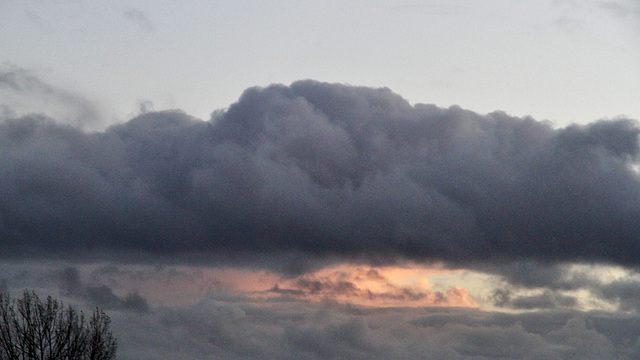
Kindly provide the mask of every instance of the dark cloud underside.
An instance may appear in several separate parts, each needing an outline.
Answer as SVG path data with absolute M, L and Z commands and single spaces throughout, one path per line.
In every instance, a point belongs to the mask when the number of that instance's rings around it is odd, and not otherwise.
M 638 157 L 638 124 L 625 118 L 557 129 L 530 118 L 514 118 L 498 111 L 484 116 L 455 107 L 444 109 L 429 105 L 412 105 L 389 90 L 302 81 L 286 86 L 248 89 L 227 111 L 215 113 L 212 121 L 200 121 L 178 111 L 148 113 L 98 133 L 88 133 L 36 116 L 2 120 L 0 127 L 0 257 L 54 258 L 65 257 L 135 260 L 154 257 L 201 261 L 225 258 L 240 262 L 262 258 L 266 267 L 290 266 L 300 259 L 355 259 L 385 263 L 396 259 L 495 262 L 529 259 L 543 262 L 600 261 L 637 266 L 640 249 L 640 181 L 633 169 Z
M 454 309 L 366 309 L 355 307 L 314 307 L 308 304 L 291 304 L 287 307 L 259 307 L 243 304 L 219 302 L 212 298 L 187 308 L 162 308 L 150 318 L 115 317 L 116 330 L 128 335 L 121 340 L 122 350 L 118 355 L 124 359 L 152 359 L 159 356 L 168 359 L 194 358 L 247 359 L 409 359 L 451 359 L 460 360 L 483 359 L 636 359 L 640 354 L 637 333 L 640 323 L 636 315 L 558 311 L 510 314 Z M 152 333 L 144 331 L 152 326 L 158 329 Z

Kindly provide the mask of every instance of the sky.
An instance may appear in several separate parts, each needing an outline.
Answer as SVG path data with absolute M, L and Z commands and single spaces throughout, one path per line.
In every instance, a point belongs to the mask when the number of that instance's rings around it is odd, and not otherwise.
M 0 289 L 18 297 L 26 287 L 86 310 L 99 305 L 111 317 L 120 359 L 636 359 L 640 357 L 640 177 L 640 1 L 314 1 L 302 2 L 194 1 L 183 4 L 165 1 L 7 1 L 0 2 Z

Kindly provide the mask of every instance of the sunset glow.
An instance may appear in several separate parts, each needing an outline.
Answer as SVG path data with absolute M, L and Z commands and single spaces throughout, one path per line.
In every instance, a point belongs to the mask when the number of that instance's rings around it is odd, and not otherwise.
M 428 276 L 457 272 L 435 267 L 372 267 L 342 264 L 294 277 L 285 277 L 274 273 L 228 268 L 219 269 L 209 268 L 176 267 L 168 270 L 143 267 L 129 267 L 115 271 L 108 267 L 92 271 L 92 280 L 119 288 L 123 295 L 134 290 L 145 296 L 150 301 L 157 304 L 175 304 L 199 301 L 208 294 L 226 292 L 230 295 L 242 296 L 252 299 L 288 298 L 316 302 L 331 302 L 378 307 L 408 307 L 431 306 L 478 307 L 477 303 L 467 289 L 452 284 L 446 289 L 434 290 Z
M 477 303 L 465 288 L 453 286 L 443 291 L 434 291 L 428 278 L 430 274 L 440 273 L 444 270 L 418 267 L 414 268 L 386 267 L 375 268 L 371 267 L 341 265 L 291 279 L 284 279 L 278 282 L 272 291 L 279 294 L 314 301 L 331 301 L 361 305 L 382 307 L 391 306 L 436 306 L 477 307 Z
M 0 0 L 0 299 L 17 299 L 25 290 L 53 297 L 88 314 L 97 308 L 109 316 L 118 345 L 118 360 L 479 360 L 640 359 L 640 7 L 638 0 L 483 1 L 479 0 L 277 1 Z M 10 358 L 4 349 L 0 340 L 0 359 Z

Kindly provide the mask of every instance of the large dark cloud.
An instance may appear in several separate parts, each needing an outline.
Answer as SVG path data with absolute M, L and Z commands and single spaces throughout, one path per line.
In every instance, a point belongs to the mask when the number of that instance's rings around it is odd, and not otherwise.
M 249 89 L 228 110 L 215 113 L 211 121 L 200 121 L 178 111 L 150 112 L 101 132 L 89 133 L 36 116 L 3 119 L 0 126 L 0 256 L 4 258 L 61 258 L 138 260 L 158 258 L 197 261 L 228 259 L 237 263 L 262 259 L 262 265 L 285 271 L 303 271 L 305 262 L 343 259 L 384 262 L 402 258 L 420 261 L 442 260 L 454 263 L 498 263 L 524 260 L 552 263 L 583 261 L 638 265 L 640 249 L 640 180 L 633 170 L 639 150 L 637 122 L 627 119 L 609 120 L 557 129 L 549 123 L 494 112 L 485 116 L 455 107 L 444 109 L 429 105 L 412 105 L 389 90 L 302 81 L 291 85 Z

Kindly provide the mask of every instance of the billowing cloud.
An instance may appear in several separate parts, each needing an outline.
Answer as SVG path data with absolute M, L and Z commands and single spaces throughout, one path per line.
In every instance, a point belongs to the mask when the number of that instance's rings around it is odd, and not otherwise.
M 450 264 L 502 264 L 528 260 L 534 263 L 601 262 L 637 266 L 640 231 L 640 183 L 637 172 L 639 126 L 631 119 L 617 119 L 560 128 L 529 118 L 515 118 L 500 112 L 482 115 L 455 107 L 444 109 L 431 105 L 412 105 L 389 90 L 302 81 L 291 84 L 248 89 L 228 110 L 216 112 L 210 121 L 201 121 L 178 111 L 150 112 L 101 132 L 87 133 L 40 116 L 6 117 L 0 124 L 0 254 L 4 258 L 73 258 L 137 262 L 146 260 L 200 263 L 214 261 L 267 268 L 287 273 L 300 273 L 317 266 L 348 260 L 376 264 L 388 264 L 405 259 L 421 262 L 444 261 Z

